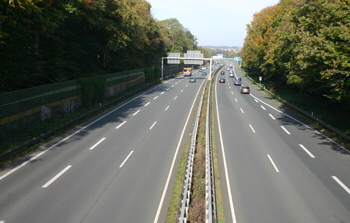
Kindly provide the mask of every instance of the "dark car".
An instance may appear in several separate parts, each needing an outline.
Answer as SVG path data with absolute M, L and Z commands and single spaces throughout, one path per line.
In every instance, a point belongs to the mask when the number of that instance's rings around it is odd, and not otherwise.
M 225 78 L 220 78 L 219 81 L 219 83 L 225 83 Z
M 189 83 L 195 83 L 196 81 L 196 79 L 194 78 L 190 78 L 189 81 Z
M 241 89 L 241 93 L 244 94 L 249 94 L 250 93 L 250 89 L 249 86 L 242 86 Z
M 221 75 L 225 75 L 225 71 L 221 71 L 220 73 Z
M 242 85 L 242 78 L 241 77 L 237 77 L 236 79 L 235 77 L 234 84 L 235 85 L 240 85 L 238 86 Z
M 207 73 L 206 72 L 202 72 L 202 75 L 207 75 Z

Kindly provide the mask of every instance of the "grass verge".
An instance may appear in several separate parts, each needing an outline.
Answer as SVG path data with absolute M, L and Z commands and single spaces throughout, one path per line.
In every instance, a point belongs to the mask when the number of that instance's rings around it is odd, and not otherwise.
M 178 212 L 180 204 L 180 202 L 182 198 L 182 191 L 183 193 L 182 183 L 184 178 L 184 174 L 186 167 L 188 151 L 189 151 L 189 146 L 187 143 L 184 147 L 181 157 L 179 167 L 177 173 L 175 184 L 173 188 L 173 190 L 171 200 L 168 208 L 166 220 L 167 223 L 172 223 L 177 222 Z
M 215 94 L 213 90 L 212 89 L 211 96 L 211 121 L 210 126 L 211 124 L 212 145 L 212 156 L 214 167 L 215 192 L 217 221 L 219 223 L 225 223 L 225 216 L 223 200 L 221 186 L 221 178 L 219 168 L 218 154 L 216 144 L 215 120 Z
M 208 82 L 205 90 L 201 112 L 198 125 L 198 129 L 194 159 L 192 180 L 191 197 L 189 206 L 188 221 L 191 222 L 205 222 L 206 218 L 205 213 L 206 215 L 206 201 L 205 197 L 206 193 L 206 135 L 206 115 L 208 99 L 208 91 L 209 87 Z

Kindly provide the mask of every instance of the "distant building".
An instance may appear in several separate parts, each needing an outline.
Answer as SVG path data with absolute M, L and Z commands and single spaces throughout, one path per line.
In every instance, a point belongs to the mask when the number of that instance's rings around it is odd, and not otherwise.
M 218 55 L 211 57 L 214 59 L 223 59 L 224 57 L 224 55 L 222 54 L 216 54 Z

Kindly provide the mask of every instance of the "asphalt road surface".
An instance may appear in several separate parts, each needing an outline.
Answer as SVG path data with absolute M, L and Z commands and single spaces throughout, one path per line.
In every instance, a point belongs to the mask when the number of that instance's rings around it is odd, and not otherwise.
M 68 133 L 46 144 L 36 151 L 5 167 L 0 170 L 0 223 L 55 223 L 138 222 L 164 222 L 172 190 L 177 160 L 182 151 L 183 145 L 183 139 L 188 139 L 191 131 L 194 117 L 190 115 L 201 85 L 206 79 L 198 72 L 194 72 L 194 76 L 198 76 L 196 83 L 189 83 L 188 78 L 182 77 L 171 79 L 83 124 Z
M 315 223 L 350 223 L 350 155 L 339 145 L 305 124 L 292 114 L 270 99 L 252 85 L 247 79 L 243 77 L 243 85 L 250 86 L 251 94 L 240 94 L 240 86 L 234 85 L 226 66 L 222 69 L 227 73 L 216 77 L 226 77 L 227 83 L 219 83 L 216 78 L 217 116 L 217 140 L 220 154 L 221 176 L 224 194 L 225 213 L 227 222 L 250 223 L 294 223 L 298 222 Z M 234 65 L 235 76 L 244 77 L 238 67 Z

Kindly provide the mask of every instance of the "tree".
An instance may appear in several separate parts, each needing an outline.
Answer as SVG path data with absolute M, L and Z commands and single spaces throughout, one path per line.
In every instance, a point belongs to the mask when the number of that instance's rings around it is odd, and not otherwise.
M 4 1 L 0 2 L 0 92 L 11 91 L 50 83 L 82 78 L 120 71 L 152 66 L 170 48 L 168 35 L 171 31 L 162 23 L 155 20 L 150 13 L 151 6 L 146 0 L 81 0 L 31 1 L 19 0 L 13 1 Z M 189 31 L 183 33 L 187 42 L 184 46 L 193 47 L 188 39 L 194 38 Z
M 169 33 L 167 33 L 167 37 L 171 42 L 172 43 L 171 52 L 178 52 L 183 53 L 188 51 L 186 50 L 195 50 L 197 47 L 197 43 L 196 39 L 188 29 L 184 28 L 182 24 L 176 19 L 174 18 L 173 18 L 161 21 L 169 30 Z

